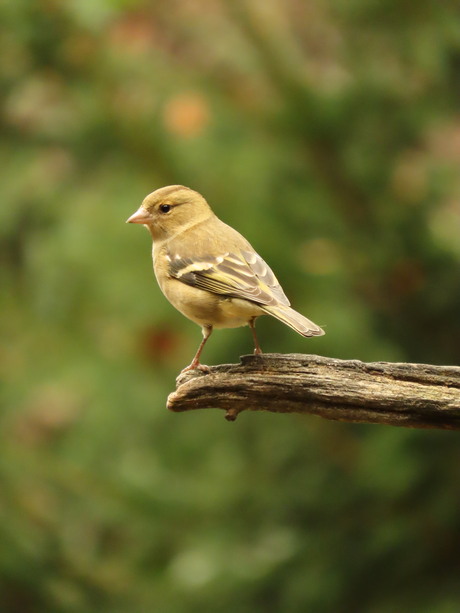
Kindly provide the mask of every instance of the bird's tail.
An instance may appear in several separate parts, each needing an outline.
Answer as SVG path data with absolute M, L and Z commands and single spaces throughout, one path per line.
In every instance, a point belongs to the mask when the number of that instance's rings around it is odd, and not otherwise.
M 269 305 L 265 306 L 260 305 L 263 310 L 267 313 L 278 319 L 292 328 L 301 335 L 305 337 L 320 336 L 325 334 L 324 330 L 308 319 L 288 306 L 280 305 L 273 306 Z

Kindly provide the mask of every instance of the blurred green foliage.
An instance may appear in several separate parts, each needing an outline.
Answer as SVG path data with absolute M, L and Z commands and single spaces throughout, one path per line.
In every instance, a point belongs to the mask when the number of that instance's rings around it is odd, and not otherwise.
M 460 456 L 458 434 L 336 424 L 295 416 L 245 414 L 232 426 L 214 411 L 174 415 L 164 409 L 176 372 L 191 360 L 201 331 L 173 310 L 157 289 L 151 269 L 149 235 L 123 223 L 148 192 L 169 183 L 182 183 L 203 192 L 221 218 L 239 229 L 271 264 L 296 308 L 327 328 L 327 337 L 308 341 L 268 318 L 258 326 L 265 351 L 312 352 L 343 358 L 458 363 L 460 350 L 460 19 L 457 2 L 331 1 L 173 0 L 151 3 L 145 0 L 39 1 L 16 0 L 0 6 L 4 34 L 0 42 L 2 101 L 0 244 L 1 267 L 0 602 L 1 613 L 266 612 L 457 613 L 460 609 Z M 216 332 L 205 349 L 207 363 L 231 362 L 252 349 L 248 329 Z

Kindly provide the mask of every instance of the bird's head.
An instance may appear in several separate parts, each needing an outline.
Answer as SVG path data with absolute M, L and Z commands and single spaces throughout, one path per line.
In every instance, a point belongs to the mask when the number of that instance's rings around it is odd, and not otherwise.
M 128 218 L 127 223 L 136 223 L 145 225 L 149 230 L 154 240 L 165 240 L 193 225 L 208 218 L 213 214 L 208 204 L 201 194 L 189 188 L 179 185 L 174 185 L 161 188 L 149 194 L 143 201 L 140 207 L 132 216 Z

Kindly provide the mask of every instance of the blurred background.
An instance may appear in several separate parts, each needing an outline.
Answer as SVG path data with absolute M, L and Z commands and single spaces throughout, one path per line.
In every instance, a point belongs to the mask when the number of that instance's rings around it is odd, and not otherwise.
M 17 0 L 1 4 L 1 220 L 0 607 L 2 613 L 283 612 L 457 613 L 460 609 L 460 447 L 458 434 L 327 422 L 314 417 L 247 413 L 230 425 L 217 410 L 171 415 L 164 406 L 180 369 L 189 363 L 201 338 L 200 329 L 177 313 L 162 296 L 153 277 L 148 232 L 124 223 L 149 191 L 176 182 L 201 191 L 222 219 L 240 230 L 271 265 L 297 309 L 327 329 L 325 338 L 308 340 L 268 317 L 257 326 L 264 351 L 313 353 L 340 358 L 458 364 L 460 352 L 460 16 L 457 2 L 340 0 L 173 0 L 151 3 L 146 0 Z M 248 328 L 215 332 L 202 357 L 209 364 L 233 362 L 253 348 Z

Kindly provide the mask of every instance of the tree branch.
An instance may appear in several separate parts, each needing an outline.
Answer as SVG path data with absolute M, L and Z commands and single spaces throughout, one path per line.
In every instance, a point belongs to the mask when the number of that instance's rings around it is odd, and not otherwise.
M 366 363 L 356 360 L 342 360 L 303 354 L 264 354 L 242 356 L 240 365 L 233 364 L 210 367 L 210 372 L 192 371 L 179 375 L 176 391 L 169 395 L 167 405 L 170 410 L 178 412 L 211 407 L 225 410 L 227 419 L 232 421 L 244 410 L 263 410 L 280 413 L 299 413 L 319 415 L 327 419 L 351 422 L 361 422 L 420 428 L 460 429 L 460 367 L 386 362 Z

